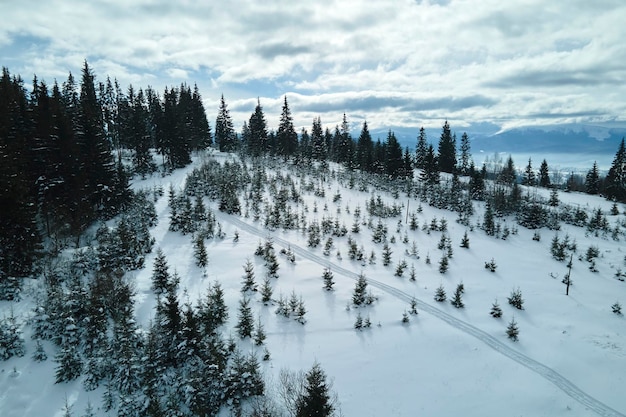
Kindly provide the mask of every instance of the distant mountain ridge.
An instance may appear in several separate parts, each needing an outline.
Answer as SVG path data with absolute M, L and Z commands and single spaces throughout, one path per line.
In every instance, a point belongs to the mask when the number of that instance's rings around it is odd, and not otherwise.
M 540 153 L 607 154 L 614 155 L 622 138 L 626 136 L 626 123 L 619 123 L 608 125 L 573 124 L 521 127 L 503 131 L 499 131 L 495 125 L 485 124 L 458 129 L 451 125 L 452 131 L 456 133 L 458 142 L 463 132 L 467 132 L 471 142 L 472 151 L 490 153 L 494 152 L 505 153 Z M 402 146 L 407 146 L 413 151 L 420 128 L 390 128 L 395 134 Z M 426 129 L 428 140 L 436 146 L 442 129 Z M 372 131 L 372 137 L 384 140 L 389 129 L 378 129 Z

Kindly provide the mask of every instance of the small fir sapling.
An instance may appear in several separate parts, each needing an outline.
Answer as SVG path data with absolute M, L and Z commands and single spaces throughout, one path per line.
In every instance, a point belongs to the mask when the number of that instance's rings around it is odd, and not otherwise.
M 524 310 L 523 306 L 524 300 L 523 300 L 521 291 L 518 287 L 517 289 L 512 290 L 510 295 L 508 298 L 508 303 L 519 310 Z
M 328 291 L 329 291 L 333 290 L 334 282 L 333 278 L 333 274 L 330 268 L 325 268 L 322 276 L 324 283 L 324 289 Z
M 262 324 L 260 316 L 259 315 L 257 322 L 257 324 L 254 335 L 254 342 L 257 346 L 261 346 L 264 342 L 266 338 L 266 336 L 263 325 Z
M 492 305 L 492 307 L 490 311 L 490 315 L 495 318 L 500 318 L 502 315 L 502 311 L 497 300 L 497 298 Z
M 410 314 L 416 315 L 418 314 L 417 307 L 417 301 L 414 296 L 411 300 L 410 307 L 411 307 L 409 313 L 410 311 Z
M 243 267 L 245 274 L 243 277 L 243 282 L 241 292 L 253 291 L 257 291 L 257 287 L 255 281 L 254 271 L 254 267 L 250 259 L 247 259 L 246 263 Z
M 488 262 L 485 262 L 485 269 L 489 270 L 491 272 L 495 272 L 497 268 L 497 265 L 493 257 L 492 259 Z
M 269 278 L 270 277 L 265 277 L 263 284 L 261 288 L 261 297 L 262 297 L 261 301 L 266 305 L 270 302 L 271 302 L 271 298 L 273 294 L 273 291 L 271 286 L 271 282 Z
M 403 311 L 402 323 L 408 324 L 410 322 L 410 318 L 408 314 L 405 309 L 404 313 Z
M 354 327 L 356 330 L 360 330 L 363 326 L 363 319 L 359 311 L 357 314 L 357 316 L 354 325 Z
M 447 296 L 444 288 L 442 284 L 436 289 L 435 293 L 434 300 L 438 302 L 445 302 L 447 298 Z
M 466 230 L 462 239 L 460 246 L 463 248 L 469 249 L 470 245 L 470 241 Z
M 416 271 L 414 265 L 415 264 L 411 264 L 410 274 L 409 275 L 409 279 L 411 282 L 415 282 L 416 280 Z
M 462 295 L 464 291 L 463 288 L 463 284 L 459 284 L 456 289 L 453 297 L 450 301 L 453 306 L 457 308 L 464 308 L 464 304 L 462 300 Z
M 617 301 L 610 307 L 612 308 L 612 312 L 617 315 L 620 316 L 622 315 L 622 309 L 621 304 Z
M 383 266 L 389 266 L 391 262 L 391 256 L 393 252 L 391 250 L 388 244 L 385 242 L 383 249 L 382 255 L 383 261 Z
M 439 272 L 443 274 L 447 272 L 449 264 L 448 257 L 444 254 L 441 259 L 439 263 Z
M 508 338 L 515 342 L 519 341 L 518 340 L 519 330 L 517 323 L 513 317 L 509 323 L 506 332 Z

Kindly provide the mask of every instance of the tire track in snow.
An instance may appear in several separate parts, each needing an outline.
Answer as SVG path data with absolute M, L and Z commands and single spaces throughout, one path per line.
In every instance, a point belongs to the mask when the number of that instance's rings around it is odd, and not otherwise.
M 610 407 L 583 391 L 570 381 L 551 368 L 515 350 L 486 332 L 443 311 L 421 300 L 398 289 L 375 279 L 367 278 L 368 284 L 393 296 L 408 303 L 415 299 L 419 308 L 423 311 L 476 338 L 494 350 L 511 359 L 549 381 L 570 397 L 598 415 L 605 417 L 626 417 L 625 415 Z M 260 229 L 243 221 L 236 217 L 215 211 L 216 217 L 237 227 L 244 231 L 262 238 L 271 236 L 274 242 L 285 247 L 290 247 L 295 254 L 330 269 L 334 272 L 354 280 L 358 280 L 359 274 L 355 273 L 305 249 L 275 235 L 270 231 Z

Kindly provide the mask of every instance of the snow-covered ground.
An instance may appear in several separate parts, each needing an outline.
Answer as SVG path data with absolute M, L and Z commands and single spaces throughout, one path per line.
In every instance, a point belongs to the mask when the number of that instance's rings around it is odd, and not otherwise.
M 611 312 L 611 305 L 617 301 L 626 306 L 626 283 L 615 278 L 618 268 L 626 271 L 624 237 L 619 241 L 587 234 L 585 229 L 564 225 L 557 235 L 576 240 L 579 255 L 595 244 L 600 250 L 596 273 L 589 270 L 587 262 L 574 256 L 569 297 L 561 280 L 567 271 L 566 263 L 553 260 L 549 246 L 556 232 L 542 228 L 540 241 L 533 240 L 534 232 L 517 225 L 518 233 L 501 240 L 455 222 L 456 213 L 435 209 L 412 198 L 408 210 L 419 218 L 420 230 L 410 231 L 403 215 L 384 220 L 390 237 L 395 236 L 391 266 L 382 266 L 382 244 L 372 243 L 372 232 L 364 225 L 359 232 L 333 238 L 334 244 L 329 256 L 322 254 L 325 237 L 317 248 L 308 248 L 306 232 L 278 230 L 271 232 L 250 218 L 222 214 L 207 199 L 227 237 L 208 242 L 209 265 L 205 271 L 195 265 L 192 238 L 168 230 L 167 192 L 155 203 L 160 222 L 151 233 L 181 279 L 181 295 L 195 302 L 216 279 L 221 282 L 230 311 L 229 330 L 235 326 L 244 264 L 251 259 L 259 285 L 265 272 L 264 262 L 253 254 L 257 246 L 271 235 L 276 250 L 291 248 L 295 255 L 295 265 L 279 254 L 279 278 L 273 280 L 274 298 L 294 292 L 302 297 L 307 309 L 305 326 L 275 314 L 275 306 L 263 306 L 257 293 L 251 306 L 265 327 L 271 360 L 261 363 L 269 381 L 276 380 L 280 369 L 308 370 L 316 360 L 333 380 L 344 416 L 595 416 L 620 416 L 626 414 L 626 319 Z M 0 363 L 0 417 L 62 416 L 65 403 L 72 405 L 73 415 L 81 416 L 90 401 L 99 417 L 108 415 L 98 409 L 103 390 L 84 392 L 81 382 L 54 384 L 53 345 L 45 344 L 50 359 L 38 364 L 29 357 L 35 349 L 26 326 L 27 355 Z M 378 194 L 387 204 L 407 204 L 406 195 L 398 199 L 370 187 L 367 193 L 341 186 L 335 179 L 325 183 L 325 198 L 306 193 L 297 213 L 307 206 L 309 219 L 338 218 L 350 231 L 356 207 L 361 208 L 361 218 L 367 220 L 366 201 Z M 147 257 L 145 269 L 129 273 L 137 292 L 136 311 L 138 322 L 146 325 L 154 314 L 155 299 L 150 287 L 154 252 Z M 445 275 L 437 267 L 443 252 L 437 248 L 442 232 L 421 230 L 434 219 L 446 219 L 454 254 Z M 378 300 L 368 307 L 349 307 L 357 276 L 362 273 L 368 278 L 369 287 Z M 163 178 L 157 176 L 133 183 L 136 188 L 159 186 L 181 188 L 192 165 Z M 612 204 L 598 197 L 559 193 L 560 200 L 591 210 L 600 207 L 607 214 Z M 442 284 L 450 298 L 459 282 L 464 284 L 463 309 L 433 300 L 436 288 Z M 376 264 L 349 260 L 347 239 L 350 235 L 367 256 L 376 253 Z M 0 304 L 3 314 L 8 315 L 11 308 L 23 320 L 32 308 L 27 289 L 24 302 Z M 508 305 L 507 296 L 518 287 L 524 296 L 524 311 Z M 323 290 L 322 273 L 327 266 L 332 270 L 336 284 L 333 292 Z M 513 317 L 520 327 L 519 342 L 508 340 L 505 330 Z M 358 313 L 372 321 L 372 328 L 355 331 L 354 324 Z M 401 321 L 414 296 L 419 314 L 410 316 L 409 324 Z M 497 320 L 488 314 L 496 298 L 504 314 Z M 409 266 L 402 277 L 395 276 L 396 264 L 404 259 Z M 472 224 L 482 220 L 483 206 L 477 202 Z M 469 250 L 458 246 L 466 231 L 471 241 Z M 493 274 L 483 264 L 493 258 L 498 267 Z M 414 241 L 419 251 L 419 259 L 407 255 Z M 416 269 L 416 282 L 408 280 L 411 265 Z M 341 195 L 340 202 L 332 202 L 337 190 Z M 625 216 L 608 216 L 612 223 Z M 261 351 L 251 344 L 244 351 Z M 236 231 L 240 240 L 233 240 Z

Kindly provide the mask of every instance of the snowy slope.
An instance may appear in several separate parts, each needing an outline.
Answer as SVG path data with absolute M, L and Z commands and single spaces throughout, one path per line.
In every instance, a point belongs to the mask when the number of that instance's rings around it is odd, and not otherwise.
M 385 220 L 391 238 L 395 234 L 391 267 L 382 266 L 382 244 L 373 244 L 370 230 L 364 225 L 359 233 L 334 238 L 334 247 L 329 256 L 322 255 L 323 245 L 309 249 L 306 234 L 299 231 L 269 231 L 250 218 L 221 214 L 209 200 L 227 238 L 208 242 L 209 264 L 205 271 L 195 265 L 191 238 L 168 230 L 167 194 L 155 203 L 160 222 L 151 232 L 181 279 L 181 296 L 195 301 L 215 279 L 221 281 L 230 310 L 230 330 L 235 325 L 244 263 L 251 258 L 259 284 L 264 272 L 263 261 L 253 255 L 257 245 L 271 235 L 276 249 L 291 247 L 296 257 L 295 265 L 279 255 L 279 278 L 273 281 L 274 295 L 302 294 L 307 310 L 305 326 L 274 314 L 275 307 L 263 305 L 255 294 L 252 307 L 265 326 L 271 361 L 261 363 L 269 380 L 276 379 L 281 368 L 308 370 L 316 360 L 332 378 L 345 416 L 403 416 L 428 415 L 613 416 L 626 415 L 626 399 L 622 393 L 626 375 L 626 319 L 612 313 L 610 307 L 616 300 L 626 305 L 626 284 L 614 278 L 617 268 L 624 270 L 624 242 L 590 235 L 580 228 L 565 225 L 558 234 L 576 239 L 579 254 L 596 244 L 601 252 L 597 274 L 588 270 L 587 263 L 574 258 L 570 293 L 567 297 L 561 279 L 567 271 L 566 264 L 552 259 L 549 249 L 554 232 L 542 229 L 540 242 L 532 240 L 533 232 L 518 226 L 518 232 L 504 240 L 487 236 L 482 230 L 465 227 L 455 222 L 456 214 L 432 208 L 412 198 L 408 209 L 417 215 L 420 226 L 446 218 L 454 253 L 446 274 L 438 273 L 440 231 L 409 230 L 403 215 Z M 54 384 L 53 346 L 46 344 L 49 360 L 39 364 L 29 359 L 35 347 L 28 342 L 26 356 L 0 363 L 0 416 L 62 416 L 65 403 L 72 404 L 74 415 L 82 415 L 89 400 L 100 417 L 101 390 L 85 393 L 80 382 Z M 356 207 L 360 207 L 363 219 L 367 219 L 366 201 L 379 194 L 386 203 L 407 204 L 406 195 L 398 200 L 371 187 L 362 193 L 333 178 L 324 183 L 325 198 L 303 193 L 304 203 L 292 207 L 300 214 L 306 205 L 308 218 L 337 217 L 350 230 Z M 131 273 L 137 293 L 137 322 L 147 325 L 154 313 L 155 300 L 150 288 L 154 252 L 143 270 Z M 378 299 L 372 306 L 347 309 L 358 274 L 367 276 L 371 291 Z M 164 178 L 156 176 L 133 184 L 138 188 L 159 186 L 181 188 L 192 165 Z M 450 297 L 461 281 L 465 288 L 463 310 L 433 300 L 434 291 L 441 283 Z M 592 210 L 601 206 L 606 213 L 611 204 L 592 196 L 561 193 L 560 199 Z M 367 256 L 374 250 L 376 264 L 348 260 L 347 236 L 352 236 Z M 17 316 L 26 317 L 32 305 L 26 298 L 22 303 L 0 303 L 3 313 L 13 308 Z M 394 276 L 396 264 L 403 259 L 417 271 L 417 282 L 409 282 L 407 270 L 402 277 Z M 517 286 L 523 292 L 525 310 L 517 310 L 507 304 L 506 299 Z M 337 284 L 332 292 L 322 290 L 322 270 L 330 266 Z M 520 341 L 510 342 L 504 331 L 513 316 L 520 326 Z M 417 298 L 419 314 L 407 324 L 400 322 L 413 297 Z M 370 317 L 373 327 L 359 331 L 352 328 L 358 313 Z M 488 313 L 495 298 L 503 308 L 503 317 L 495 320 Z M 417 260 L 404 252 L 415 242 L 420 252 Z M 483 265 L 492 258 L 498 263 L 497 271 L 491 274 Z M 470 238 L 470 249 L 458 247 L 466 230 Z M 472 224 L 481 219 L 483 207 L 477 202 Z M 243 340 L 244 351 L 259 351 L 251 343 Z M 298 185 L 318 178 L 296 178 Z M 334 193 L 341 193 L 341 201 L 333 202 Z M 613 223 L 625 215 L 609 217 Z M 236 243 L 233 238 L 236 231 L 240 237 Z M 406 232 L 408 243 L 401 243 Z M 316 201 L 318 213 L 312 212 Z

